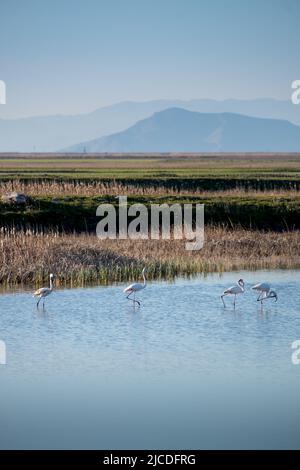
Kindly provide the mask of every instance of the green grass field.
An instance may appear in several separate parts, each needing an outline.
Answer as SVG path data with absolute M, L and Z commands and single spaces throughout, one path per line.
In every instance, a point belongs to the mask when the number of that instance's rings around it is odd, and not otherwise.
M 35 224 L 48 227 L 54 225 L 65 230 L 94 230 L 96 222 L 95 215 L 96 207 L 102 202 L 116 202 L 115 198 L 116 194 L 128 194 L 130 203 L 142 202 L 147 205 L 153 202 L 162 203 L 185 202 L 204 203 L 207 223 L 222 224 L 262 229 L 289 230 L 300 227 L 300 154 L 234 154 L 190 155 L 186 154 L 132 155 L 103 155 L 21 154 L 7 155 L 0 154 L 0 184 L 4 194 L 9 188 L 25 192 L 31 196 L 31 203 L 24 207 L 13 207 L 2 202 L 0 206 L 0 220 L 2 225 L 26 225 Z
M 228 177 L 240 175 L 239 177 L 257 175 L 279 177 L 300 177 L 300 154 L 289 154 L 285 155 L 275 154 L 234 154 L 230 155 L 214 154 L 209 155 L 181 154 L 168 155 L 164 154 L 148 155 L 99 155 L 69 154 L 0 154 L 0 171 L 2 175 L 8 174 L 12 176 L 15 172 L 21 175 L 28 176 L 49 175 L 78 177 L 84 176 L 93 178 L 105 176 L 118 177 L 136 177 L 166 175 L 170 175 L 174 177 L 198 177 L 224 176 Z
M 179 190 L 222 190 L 245 187 L 247 189 L 263 190 L 282 189 L 300 189 L 300 154 L 281 155 L 277 154 L 242 154 L 222 155 L 218 154 L 206 155 L 201 154 L 197 155 L 177 154 L 167 155 L 163 154 L 157 155 L 94 155 L 90 156 L 79 154 L 64 155 L 58 154 L 0 154 L 0 181 L 21 180 L 29 182 L 34 180 L 81 181 L 88 183 L 92 181 L 108 182 L 114 180 L 126 184 L 141 186 L 162 186 Z

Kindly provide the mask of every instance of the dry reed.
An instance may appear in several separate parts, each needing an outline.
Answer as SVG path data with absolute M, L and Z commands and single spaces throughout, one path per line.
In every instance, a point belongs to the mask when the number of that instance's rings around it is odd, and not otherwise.
M 33 181 L 24 182 L 17 180 L 11 180 L 0 183 L 0 194 L 4 195 L 14 191 L 21 192 L 31 196 L 51 196 L 55 197 L 64 196 L 104 196 L 108 195 L 115 196 L 126 194 L 128 196 L 182 196 L 195 195 L 222 197 L 220 196 L 254 197 L 258 198 L 262 196 L 271 198 L 286 197 L 290 199 L 300 196 L 300 191 L 293 189 L 283 190 L 285 189 L 259 191 L 253 189 L 247 190 L 242 187 L 220 191 L 194 190 L 188 190 L 164 187 L 163 185 L 159 187 L 149 186 L 140 186 L 123 184 L 115 180 L 108 182 L 69 182 L 43 181 L 45 182 Z
M 99 240 L 93 235 L 71 235 L 52 233 L 34 233 L 33 231 L 19 232 L 12 230 L 3 230 L 0 234 L 0 282 L 4 285 L 24 284 L 37 285 L 43 282 L 48 282 L 49 272 L 55 272 L 57 285 L 80 286 L 91 283 L 105 283 L 121 281 L 139 277 L 142 266 L 147 265 L 149 279 L 170 278 L 180 275 L 193 275 L 197 273 L 220 272 L 232 270 L 249 269 L 300 268 L 300 231 L 282 233 L 268 232 L 260 232 L 238 229 L 232 230 L 210 227 L 206 227 L 204 248 L 199 251 L 189 252 L 185 250 L 185 242 L 180 240 L 141 240 L 137 241 L 127 240 Z

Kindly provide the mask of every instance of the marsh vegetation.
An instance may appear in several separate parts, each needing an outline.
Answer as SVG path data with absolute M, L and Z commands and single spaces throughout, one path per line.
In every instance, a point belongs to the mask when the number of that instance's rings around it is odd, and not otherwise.
M 10 204 L 4 199 L 0 204 L 1 245 L 0 258 L 0 283 L 5 284 L 37 284 L 48 279 L 49 272 L 55 271 L 58 285 L 75 285 L 116 282 L 135 278 L 146 263 L 150 279 L 173 278 L 178 275 L 193 275 L 200 272 L 219 272 L 238 269 L 283 268 L 298 268 L 300 263 L 300 155 L 184 155 L 86 156 L 82 155 L 60 156 L 30 155 L 0 156 L 0 184 L 1 196 L 16 190 L 29 196 L 25 205 Z M 101 202 L 116 204 L 118 195 L 127 195 L 129 205 L 138 202 L 148 205 L 152 203 L 204 203 L 206 224 L 204 249 L 189 254 L 185 249 L 185 241 L 173 240 L 148 241 L 112 240 L 100 241 L 95 237 L 96 208 Z

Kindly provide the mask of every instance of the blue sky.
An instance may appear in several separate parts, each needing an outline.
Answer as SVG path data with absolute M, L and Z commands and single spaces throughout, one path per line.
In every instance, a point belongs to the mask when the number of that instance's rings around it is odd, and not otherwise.
M 43 0 L 0 0 L 0 78 L 7 84 L 7 104 L 0 107 L 0 117 L 13 117 L 40 114 L 73 113 L 90 111 L 98 107 L 125 100 L 145 100 L 163 98 L 212 98 L 216 99 L 270 97 L 289 100 L 291 80 L 300 79 L 299 51 L 300 37 L 299 19 L 300 5 L 299 0 Z

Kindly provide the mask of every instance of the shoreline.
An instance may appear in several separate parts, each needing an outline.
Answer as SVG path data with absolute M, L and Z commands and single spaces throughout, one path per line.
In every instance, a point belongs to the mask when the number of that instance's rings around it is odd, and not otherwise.
M 154 285 L 158 283 L 175 284 L 182 282 L 189 282 L 191 281 L 209 279 L 217 275 L 220 280 L 225 279 L 226 275 L 231 275 L 235 273 L 251 273 L 259 275 L 263 273 L 269 274 L 270 273 L 277 274 L 280 272 L 283 276 L 291 273 L 300 274 L 300 265 L 296 268 L 285 267 L 287 268 L 270 268 L 254 269 L 252 270 L 246 269 L 218 272 L 201 272 L 188 275 L 178 275 L 173 278 L 167 279 L 163 278 L 157 279 L 147 279 L 147 285 Z M 81 289 L 107 288 L 114 287 L 122 289 L 126 285 L 128 281 L 125 280 L 121 281 L 117 281 L 104 284 L 98 283 L 97 282 L 74 286 L 68 285 L 54 285 L 54 292 L 57 292 L 66 290 Z M 10 294 L 14 295 L 27 293 L 32 296 L 34 287 L 30 284 L 0 285 L 0 296 Z

